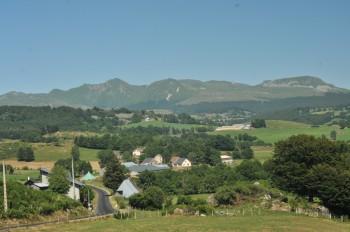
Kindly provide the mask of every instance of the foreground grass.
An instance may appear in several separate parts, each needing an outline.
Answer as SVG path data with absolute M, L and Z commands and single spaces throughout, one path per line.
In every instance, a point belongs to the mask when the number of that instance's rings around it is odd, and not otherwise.
M 272 231 L 300 231 L 337 232 L 350 231 L 350 224 L 331 221 L 327 219 L 314 218 L 303 216 L 298 216 L 286 213 L 272 213 L 268 215 L 254 216 L 218 217 L 183 217 L 179 216 L 161 217 L 151 217 L 143 219 L 129 220 L 123 220 L 108 219 L 100 221 L 75 223 L 68 224 L 47 226 L 31 229 L 26 229 L 25 231 L 48 231 L 53 232 L 74 231 L 78 232 L 83 231 L 102 231 L 106 232 L 119 231 L 127 232 L 136 231 L 163 231 L 167 232 L 178 231 L 186 231 L 190 232 L 209 231 L 263 231 L 267 232 Z

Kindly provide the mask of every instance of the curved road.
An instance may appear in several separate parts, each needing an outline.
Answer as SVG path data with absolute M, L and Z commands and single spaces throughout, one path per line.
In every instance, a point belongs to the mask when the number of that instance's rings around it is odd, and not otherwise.
M 90 186 L 97 194 L 97 206 L 95 210 L 96 214 L 96 215 L 100 216 L 104 215 L 111 214 L 115 211 L 114 210 L 109 200 L 109 193 L 106 192 L 106 191 L 96 187 L 92 186 Z

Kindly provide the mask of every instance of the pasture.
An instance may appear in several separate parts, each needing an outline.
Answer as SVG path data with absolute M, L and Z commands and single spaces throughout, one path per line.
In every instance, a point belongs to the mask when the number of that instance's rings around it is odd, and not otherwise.
M 350 139 L 350 129 L 348 128 L 343 130 L 336 126 L 331 126 L 323 125 L 319 127 L 312 127 L 309 125 L 300 123 L 290 122 L 284 121 L 272 120 L 267 122 L 267 128 L 263 128 L 248 130 L 231 131 L 227 131 L 213 132 L 215 134 L 228 135 L 232 136 L 236 136 L 243 133 L 246 133 L 250 135 L 255 136 L 259 139 L 267 143 L 274 143 L 280 141 L 278 140 L 286 139 L 292 135 L 305 134 L 311 135 L 319 137 L 323 135 L 329 137 L 331 131 L 334 130 L 337 132 L 337 139 L 346 141 Z
M 251 216 L 236 216 L 232 217 L 220 216 L 194 217 L 196 216 L 170 216 L 166 217 L 152 216 L 147 218 L 124 220 L 108 219 L 97 221 L 73 223 L 67 224 L 46 226 L 29 229 L 25 229 L 25 231 L 61 232 L 66 231 L 102 231 L 106 232 L 119 231 L 129 232 L 140 231 L 161 231 L 168 232 L 183 231 L 194 232 L 207 231 L 211 232 L 218 231 L 240 231 L 244 232 L 259 231 L 271 232 L 276 231 L 290 231 L 303 232 L 311 231 L 326 232 L 330 231 L 337 232 L 345 232 L 350 231 L 350 224 L 337 222 L 327 219 L 315 218 L 304 216 L 299 216 L 289 213 L 273 212 L 266 214 Z
M 143 121 L 139 123 L 128 124 L 128 125 L 123 126 L 123 128 L 126 128 L 139 127 L 137 126 L 144 127 L 152 126 L 157 127 L 168 127 L 178 129 L 189 129 L 199 127 L 208 127 L 208 126 L 196 124 L 187 124 L 173 123 L 169 123 L 161 121 L 154 120 L 152 121 L 148 121 L 150 122 Z

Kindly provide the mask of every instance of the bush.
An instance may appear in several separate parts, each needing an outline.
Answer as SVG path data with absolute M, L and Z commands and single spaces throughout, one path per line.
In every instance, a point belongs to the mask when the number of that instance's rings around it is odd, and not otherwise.
M 214 196 L 215 199 L 219 205 L 231 205 L 235 204 L 236 200 L 236 194 L 237 194 L 233 188 L 228 186 L 223 186 L 218 189 Z
M 20 147 L 17 152 L 17 160 L 20 161 L 30 162 L 35 160 L 34 153 L 33 149 L 30 147 Z
M 63 195 L 58 194 L 48 191 L 39 191 L 29 188 L 25 187 L 23 184 L 9 181 L 8 184 L 8 199 L 9 209 L 7 213 L 5 214 L 2 206 L 0 209 L 0 218 L 28 218 L 34 215 L 49 215 L 59 210 L 66 210 L 75 208 L 81 205 L 80 203 L 73 200 Z M 2 186 L 2 182 L 0 182 L 0 191 L 3 192 Z
M 150 210 L 161 209 L 165 200 L 165 195 L 163 191 L 160 188 L 156 187 L 150 187 L 143 193 L 136 194 L 130 197 L 129 200 L 130 205 L 135 208 L 146 209 Z
M 125 212 L 118 210 L 113 214 L 113 217 L 116 219 L 122 220 L 126 219 L 131 218 L 134 216 L 135 212 L 133 211 L 129 212 Z
M 114 198 L 118 205 L 118 208 L 121 209 L 125 209 L 127 207 L 127 203 L 123 197 L 115 196 Z

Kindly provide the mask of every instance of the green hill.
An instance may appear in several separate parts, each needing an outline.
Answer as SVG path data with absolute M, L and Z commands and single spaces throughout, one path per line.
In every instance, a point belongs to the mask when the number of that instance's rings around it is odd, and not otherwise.
M 295 105 L 299 106 L 304 102 L 308 102 L 309 106 L 317 102 L 326 102 L 330 95 L 338 96 L 337 101 L 339 104 L 349 98 L 339 97 L 345 94 L 349 97 L 350 91 L 336 87 L 323 81 L 319 78 L 306 76 L 273 80 L 275 81 L 266 81 L 259 85 L 255 86 L 225 81 L 208 81 L 167 79 L 154 82 L 148 85 L 132 85 L 119 79 L 113 79 L 101 84 L 85 84 L 79 87 L 70 89 L 66 91 L 56 89 L 46 94 L 28 94 L 15 92 L 11 92 L 0 96 L 0 105 L 16 105 L 39 106 L 47 105 L 54 106 L 68 106 L 88 108 L 96 106 L 103 108 L 108 108 L 127 107 L 139 109 L 152 108 L 158 108 L 188 111 L 194 106 L 202 104 L 201 108 L 209 108 L 208 104 L 221 104 L 227 107 L 235 108 L 235 107 L 247 109 L 260 109 L 253 104 L 259 104 L 271 102 L 280 108 L 286 106 L 285 99 L 290 99 L 289 105 Z M 273 108 L 272 105 L 264 104 L 263 108 Z M 280 105 L 276 100 L 284 101 Z M 339 99 L 344 99 L 340 102 L 339 103 Z

